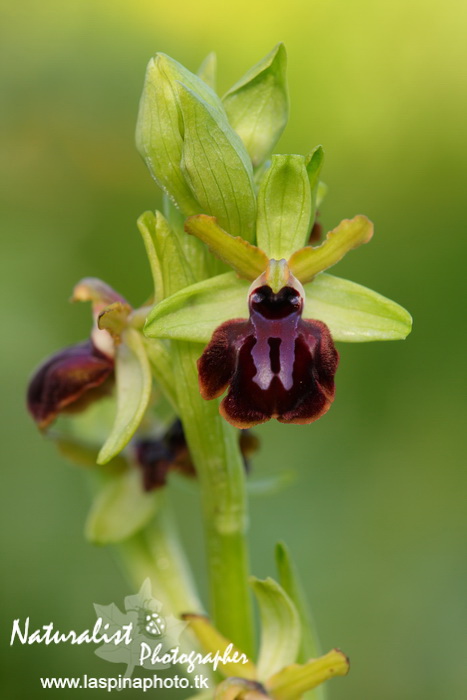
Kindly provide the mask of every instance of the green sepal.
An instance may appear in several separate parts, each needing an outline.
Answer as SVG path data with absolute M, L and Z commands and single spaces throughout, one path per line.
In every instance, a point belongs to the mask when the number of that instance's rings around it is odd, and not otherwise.
M 197 74 L 214 92 L 216 89 L 217 60 L 216 52 L 210 52 L 205 58 L 201 64 L 198 70 Z
M 235 237 L 223 230 L 218 224 L 216 218 L 203 215 L 198 215 L 188 218 L 185 222 L 185 231 L 194 236 L 208 246 L 212 253 L 235 270 L 239 276 L 253 281 L 266 270 L 269 260 L 263 251 L 239 236 Z
M 120 542 L 134 534 L 146 525 L 153 517 L 158 507 L 158 492 L 152 492 L 148 493 L 143 490 L 141 473 L 136 467 L 132 467 L 122 474 L 114 475 L 106 479 L 103 486 L 94 500 L 85 524 L 85 534 L 87 539 L 93 543 L 102 545 Z
M 306 157 L 299 155 L 273 155 L 271 166 L 262 179 L 258 195 L 257 234 L 257 245 L 264 250 L 267 256 L 274 259 L 289 258 L 293 252 L 305 245 L 309 237 L 312 208 L 312 201 L 310 185 L 306 165 Z
M 179 99 L 183 120 L 184 138 L 182 154 L 182 171 L 189 187 L 201 206 L 202 211 L 217 218 L 221 226 L 234 236 L 241 236 L 251 242 L 253 238 L 256 206 L 251 162 L 240 139 L 230 126 L 224 113 L 214 108 L 185 85 L 179 83 Z
M 320 272 L 336 264 L 351 250 L 370 241 L 373 235 L 373 224 L 368 218 L 359 214 L 352 219 L 345 219 L 334 229 L 328 233 L 323 243 L 317 247 L 307 246 L 295 251 L 289 260 L 290 270 L 303 284 L 310 281 Z
M 202 211 L 184 178 L 181 168 L 183 137 L 180 125 L 180 116 L 178 100 L 178 86 L 180 80 L 207 103 L 218 109 L 222 109 L 220 99 L 203 80 L 163 53 L 158 53 L 148 64 L 143 91 L 141 98 L 136 129 L 136 145 L 146 163 L 151 174 L 161 189 L 173 199 L 187 216 Z
M 311 208 L 310 229 L 314 222 L 316 215 L 316 211 L 318 204 L 318 193 L 320 184 L 320 180 L 319 180 L 324 160 L 324 151 L 322 145 L 317 145 L 307 158 L 306 168 L 310 184 L 311 198 L 312 203 Z
M 283 669 L 267 680 L 266 687 L 275 700 L 300 700 L 307 691 L 316 687 L 325 681 L 336 676 L 345 676 L 349 670 L 349 660 L 340 650 L 334 649 L 318 659 L 313 659 L 302 665 L 294 664 Z
M 304 285 L 306 296 L 303 318 L 318 319 L 327 324 L 335 341 L 361 342 L 405 339 L 412 329 L 412 319 L 409 313 L 400 305 L 376 292 L 356 283 L 322 272 L 311 283 Z
M 223 97 L 223 103 L 230 123 L 242 140 L 255 167 L 259 166 L 270 154 L 287 124 L 288 114 L 288 102 L 286 72 L 287 57 L 284 45 L 280 43 L 266 56 L 246 73 Z
M 137 429 L 142 419 L 150 398 L 152 383 L 152 377 L 142 338 L 139 332 L 132 328 L 127 328 L 122 335 L 122 342 L 117 346 L 115 361 L 117 409 L 114 425 L 111 432 L 98 455 L 98 464 L 105 464 L 118 454 L 127 444 Z
M 251 584 L 258 602 L 261 624 L 261 639 L 257 666 L 258 670 L 258 679 L 263 681 L 287 666 L 296 661 L 300 643 L 300 620 L 296 609 L 289 597 L 278 583 L 269 578 L 263 581 L 252 577 Z
M 243 652 L 237 648 L 215 628 L 207 617 L 199 614 L 183 614 L 182 619 L 189 623 L 189 628 L 196 638 L 203 650 L 209 654 L 216 655 L 217 652 L 222 658 L 226 650 L 230 649 L 227 656 L 232 658 L 236 653 L 240 659 Z M 234 662 L 220 663 L 218 667 L 219 672 L 226 676 L 234 676 L 246 679 L 256 679 L 256 667 L 249 659 L 245 663 L 241 662 Z
M 321 272 L 311 283 L 304 286 L 306 297 L 303 318 L 315 319 L 326 322 L 335 341 L 360 342 L 404 339 L 410 333 L 412 321 L 409 313 L 395 302 L 359 284 Z M 152 309 L 145 324 L 145 334 L 149 336 L 205 343 L 209 342 L 215 329 L 226 320 L 237 318 L 248 318 L 248 296 L 249 282 L 239 278 L 232 272 L 214 277 L 181 290 Z
M 248 307 L 247 298 L 250 281 L 240 280 L 234 272 L 229 272 L 195 284 L 181 290 L 154 307 L 148 316 L 144 329 L 145 334 L 149 337 L 169 338 L 204 343 L 209 341 L 216 327 L 230 318 L 248 318 Z

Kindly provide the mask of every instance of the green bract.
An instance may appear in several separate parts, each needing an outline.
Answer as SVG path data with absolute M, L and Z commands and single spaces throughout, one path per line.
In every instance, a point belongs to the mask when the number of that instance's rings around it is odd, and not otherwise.
M 223 97 L 224 108 L 231 124 L 242 140 L 255 167 L 259 166 L 272 151 L 287 123 L 288 113 L 288 103 L 286 77 L 286 52 L 283 44 L 278 44 L 269 54 L 247 72 Z
M 270 578 L 264 581 L 253 578 L 251 584 L 259 605 L 262 632 L 258 662 L 258 676 L 259 680 L 265 680 L 285 667 L 295 662 L 299 650 L 301 635 L 299 618 L 295 606 L 279 584 Z

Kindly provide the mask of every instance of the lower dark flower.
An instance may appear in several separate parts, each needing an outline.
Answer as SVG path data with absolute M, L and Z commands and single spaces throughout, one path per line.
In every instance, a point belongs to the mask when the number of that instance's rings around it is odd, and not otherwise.
M 177 471 L 189 477 L 196 476 L 196 471 L 187 444 L 181 421 L 177 418 L 165 434 L 159 438 L 144 438 L 135 442 L 135 452 L 136 462 L 142 472 L 144 490 L 149 491 L 162 487 L 166 484 L 169 471 Z M 245 466 L 245 470 L 249 472 L 249 457 L 259 448 L 259 441 L 249 430 L 240 432 L 239 443 Z
M 305 424 L 316 420 L 328 410 L 333 400 L 335 391 L 334 378 L 338 362 L 338 356 L 328 327 L 320 321 L 301 319 L 305 294 L 301 285 L 290 273 L 287 283 L 276 291 L 269 285 L 267 275 L 262 275 L 251 287 L 249 297 L 250 318 L 230 320 L 219 326 L 198 362 L 200 390 L 204 399 L 213 399 L 219 396 L 229 387 L 229 392 L 220 405 L 221 414 L 232 424 L 240 428 L 246 428 L 273 418 L 285 423 Z
M 104 385 L 113 373 L 114 365 L 114 360 L 96 348 L 92 340 L 87 340 L 59 351 L 47 359 L 36 371 L 29 384 L 27 395 L 27 403 L 29 411 L 40 428 L 44 429 L 50 425 L 60 412 L 67 410 L 75 410 L 83 408 L 88 400 L 97 398 L 96 394 L 108 389 Z

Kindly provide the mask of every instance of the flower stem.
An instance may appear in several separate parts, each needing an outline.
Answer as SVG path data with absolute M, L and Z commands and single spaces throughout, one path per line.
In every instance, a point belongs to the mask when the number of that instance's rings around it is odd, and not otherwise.
M 200 480 L 210 582 L 211 611 L 214 622 L 221 633 L 233 642 L 249 656 L 253 651 L 253 635 L 251 601 L 248 586 L 248 558 L 246 541 L 247 517 L 244 466 L 238 443 L 238 432 L 219 416 L 217 401 L 204 401 L 199 394 L 196 361 L 202 349 L 197 344 L 173 342 L 174 368 L 177 391 L 177 401 L 188 445 Z

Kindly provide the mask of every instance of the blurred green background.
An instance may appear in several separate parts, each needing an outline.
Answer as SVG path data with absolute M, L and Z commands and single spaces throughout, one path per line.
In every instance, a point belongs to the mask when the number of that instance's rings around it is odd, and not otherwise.
M 256 575 L 273 574 L 273 544 L 284 538 L 298 561 L 312 599 L 324 649 L 339 645 L 352 659 L 350 676 L 330 682 L 331 700 L 431 700 L 466 698 L 465 625 L 466 560 L 465 551 L 465 471 L 461 467 L 461 439 L 465 433 L 461 385 L 464 352 L 461 292 L 465 266 L 467 5 L 459 1 L 289 0 L 285 3 L 245 0 L 234 3 L 132 1 L 2 1 L 1 80 L 2 251 L 0 280 L 2 305 L 1 381 L 2 405 L 2 637 L 5 667 L 1 680 L 4 698 L 39 697 L 39 676 L 117 675 L 120 669 L 96 658 L 89 647 L 8 647 L 12 619 L 29 615 L 34 626 L 52 621 L 61 629 L 82 629 L 94 622 L 92 603 L 121 602 L 130 591 L 108 551 L 86 544 L 81 530 L 90 499 L 80 469 L 66 463 L 38 433 L 23 406 L 28 374 L 46 354 L 88 335 L 89 310 L 67 304 L 73 284 L 84 275 L 100 276 L 137 304 L 148 295 L 150 278 L 135 220 L 142 211 L 159 206 L 159 195 L 134 147 L 134 127 L 146 63 L 156 51 L 165 51 L 195 71 L 207 51 L 218 51 L 221 93 L 280 40 L 288 46 L 291 118 L 277 150 L 304 153 L 321 142 L 327 153 L 324 178 L 331 190 L 322 208 L 323 225 L 331 228 L 342 218 L 365 212 L 377 225 L 373 242 L 341 263 L 334 271 L 398 300 L 414 314 L 414 332 L 406 342 L 341 346 L 337 401 L 325 419 L 306 427 L 269 424 L 259 430 L 263 448 L 253 467 L 259 476 L 293 466 L 299 478 L 282 494 L 252 501 L 252 557 Z M 183 535 L 200 582 L 204 583 L 199 509 L 186 493 L 174 494 Z

